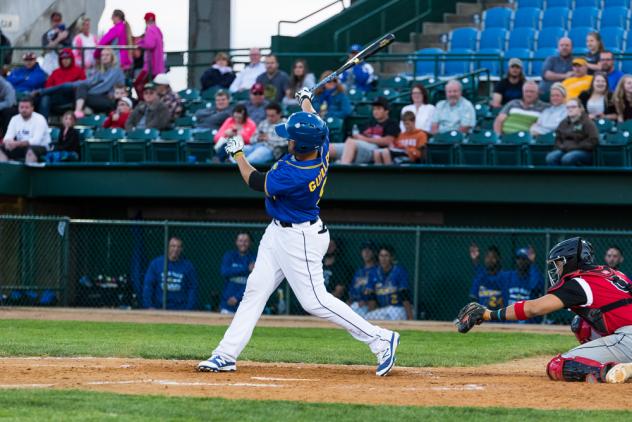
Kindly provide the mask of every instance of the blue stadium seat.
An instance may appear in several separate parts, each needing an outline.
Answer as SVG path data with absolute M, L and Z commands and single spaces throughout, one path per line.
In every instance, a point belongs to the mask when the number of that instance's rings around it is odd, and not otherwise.
M 532 64 L 530 60 L 531 56 L 531 49 L 521 48 L 516 48 L 512 49 L 509 49 L 505 52 L 504 57 L 504 66 L 503 68 L 506 72 L 508 68 L 508 61 L 513 58 L 518 58 L 522 60 L 524 65 L 523 72 L 527 75 L 531 75 L 531 68 Z
M 602 11 L 601 22 L 601 30 L 611 27 L 616 27 L 626 29 L 629 15 L 629 10 L 625 8 L 619 7 L 613 7 Z
M 518 28 L 530 28 L 534 29 L 539 27 L 539 22 L 541 14 L 541 9 L 537 8 L 521 8 L 516 11 L 514 17 L 514 24 L 513 26 L 514 30 Z
M 572 0 L 547 0 L 547 8 L 554 8 L 561 7 L 569 9 L 572 7 Z
M 568 38 L 570 38 L 573 43 L 573 53 L 578 54 L 584 54 L 587 52 L 586 45 L 586 37 L 590 31 L 594 33 L 595 29 L 590 27 L 581 26 L 581 27 L 574 28 L 568 31 Z
M 512 15 L 512 9 L 505 7 L 494 7 L 487 10 L 483 12 L 483 18 L 482 22 L 485 29 L 494 28 L 498 28 L 509 29 L 511 21 Z
M 471 72 L 471 68 L 472 62 L 471 55 L 474 51 L 470 49 L 453 49 L 445 54 L 446 59 L 444 69 L 444 75 L 449 76 L 467 73 Z M 451 56 L 459 56 L 452 58 L 450 61 Z
M 581 8 L 576 8 L 573 13 L 571 20 L 571 29 L 583 27 L 587 27 L 598 28 L 598 23 L 599 11 L 597 8 L 589 7 L 585 7 Z
M 479 49 L 487 49 L 491 48 L 496 49 L 503 51 L 506 49 L 506 43 L 508 32 L 506 29 L 498 28 L 490 28 L 482 31 L 480 35 Z
M 535 52 L 533 56 L 534 60 L 531 69 L 531 76 L 541 76 L 541 71 L 544 61 L 547 57 L 552 56 L 557 54 L 557 49 L 553 48 L 545 48 L 543 49 L 539 49 Z M 536 61 L 535 59 L 540 59 Z
M 544 5 L 544 0 L 518 0 L 518 9 L 525 8 L 537 8 L 542 9 Z
M 508 49 L 522 48 L 526 48 L 532 51 L 535 47 L 536 31 L 532 28 L 522 27 L 524 28 L 516 28 L 510 32 L 509 40 Z
M 436 76 L 443 74 L 443 63 L 440 57 L 437 61 L 433 60 L 421 61 L 416 62 L 416 76 L 427 76 L 429 75 Z M 438 54 L 442 54 L 445 52 L 439 48 L 425 48 L 417 51 L 417 55 L 422 57 L 429 56 L 434 57 Z
M 566 36 L 566 32 L 563 28 L 559 27 L 553 27 L 549 28 L 545 28 L 539 31 L 538 36 L 537 49 L 547 48 L 557 48 L 558 41 L 563 37 Z
M 559 28 L 568 29 L 568 17 L 570 13 L 568 8 L 548 8 L 544 11 L 541 28 L 547 28 L 554 27 Z
M 632 74 L 632 61 L 631 59 L 627 59 L 625 60 L 621 60 L 621 71 L 625 74 Z M 632 55 L 632 50 L 629 46 L 624 53 L 627 54 Z M 630 43 L 630 41 L 627 42 Z
M 599 8 L 601 5 L 601 0 L 575 0 L 575 8 L 585 8 L 583 7 Z M 551 0 L 549 0 L 550 4 Z
M 614 7 L 620 7 L 629 8 L 630 6 L 630 0 L 604 0 L 603 8 L 606 9 Z
M 459 28 L 454 30 L 450 32 L 449 50 L 460 49 L 464 49 L 475 50 L 477 42 L 478 34 L 478 30 L 474 28 L 464 27 L 466 28 Z
M 603 28 L 600 32 L 605 49 L 615 52 L 619 52 L 623 50 L 623 42 L 625 31 L 620 27 L 606 27 L 608 28 Z
M 482 55 L 494 56 L 494 58 L 490 58 L 478 60 L 475 61 L 475 69 L 484 68 L 489 69 L 491 77 L 500 77 L 502 72 L 501 65 L 501 60 L 502 54 L 501 50 L 492 48 L 483 48 L 476 53 Z

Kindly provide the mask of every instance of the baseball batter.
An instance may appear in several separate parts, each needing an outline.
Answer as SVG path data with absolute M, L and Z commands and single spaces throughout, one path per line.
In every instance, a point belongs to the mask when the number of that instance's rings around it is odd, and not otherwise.
M 622 383 L 632 377 L 632 283 L 626 275 L 606 266 L 595 265 L 592 245 L 578 236 L 559 243 L 552 248 L 548 257 L 550 287 L 547 294 L 537 299 L 521 301 L 502 309 L 491 311 L 477 303 L 471 303 L 460 311 L 456 324 L 460 332 L 466 333 L 475 325 L 487 321 L 524 320 L 566 308 L 577 314 L 581 321 L 575 324 L 575 330 L 581 345 L 561 355 L 555 357 L 547 364 L 547 375 L 553 380 Z
M 254 268 L 247 281 L 245 294 L 226 333 L 210 358 L 197 364 L 198 371 L 236 371 L 236 360 L 249 340 L 268 298 L 286 278 L 305 311 L 329 320 L 343 327 L 356 339 L 366 344 L 377 357 L 378 365 L 376 371 L 377 376 L 387 375 L 395 363 L 400 334 L 373 325 L 351 310 L 349 306 L 326 291 L 323 276 L 322 260 L 328 246 L 330 237 L 326 225 L 320 220 L 318 203 L 323 194 L 329 166 L 329 149 L 328 128 L 312 107 L 312 95 L 309 89 L 301 89 L 296 96 L 303 111 L 292 114 L 286 123 L 277 125 L 275 129 L 278 135 L 288 140 L 288 154 L 284 155 L 267 173 L 260 173 L 248 163 L 243 153 L 243 141 L 239 138 L 231 138 L 226 145 L 226 151 L 235 159 L 244 180 L 251 189 L 265 193 L 266 212 L 273 218 L 261 240 Z

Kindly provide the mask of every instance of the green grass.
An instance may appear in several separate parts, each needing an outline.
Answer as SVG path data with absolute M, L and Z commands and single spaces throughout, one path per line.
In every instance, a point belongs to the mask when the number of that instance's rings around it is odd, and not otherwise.
M 54 421 L 58 420 L 69 421 L 115 420 L 152 421 L 160 420 L 249 421 L 372 421 L 485 421 L 496 420 L 524 422 L 525 420 L 598 421 L 626 420 L 632 416 L 632 412 L 618 411 L 584 411 L 487 408 L 465 408 L 433 407 L 425 408 L 406 406 L 379 406 L 311 403 L 272 401 L 229 400 L 214 398 L 196 398 L 149 396 L 132 396 L 107 393 L 43 390 L 3 390 L 0 396 L 0 419 L 10 421 Z
M 0 356 L 93 356 L 132 357 L 166 359 L 205 359 L 223 336 L 226 327 L 173 324 L 146 324 L 58 321 L 2 320 L 0 324 Z M 552 355 L 568 350 L 576 345 L 575 339 L 570 335 L 557 335 L 514 333 L 496 333 L 474 332 L 464 335 L 454 332 L 436 332 L 402 331 L 401 345 L 398 351 L 398 364 L 404 366 L 467 366 L 485 364 L 538 355 Z M 262 328 L 256 329 L 251 341 L 239 359 L 266 362 L 285 362 L 359 364 L 373 364 L 374 360 L 367 347 L 351 338 L 345 331 L 337 329 L 307 328 Z

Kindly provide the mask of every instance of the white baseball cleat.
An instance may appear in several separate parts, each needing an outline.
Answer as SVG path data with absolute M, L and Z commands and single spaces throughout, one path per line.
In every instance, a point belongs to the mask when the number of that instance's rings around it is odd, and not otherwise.
M 632 378 L 632 363 L 619 363 L 610 369 L 606 375 L 606 382 L 614 384 L 625 383 L 628 379 Z
M 399 344 L 400 336 L 397 332 L 393 332 L 387 348 L 381 352 L 377 353 L 378 365 L 376 371 L 376 376 L 386 376 L 390 372 L 394 365 L 396 360 L 396 350 Z
M 236 370 L 236 362 L 226 360 L 218 355 L 213 355 L 208 359 L 199 363 L 197 366 L 197 370 L 201 372 L 228 372 Z

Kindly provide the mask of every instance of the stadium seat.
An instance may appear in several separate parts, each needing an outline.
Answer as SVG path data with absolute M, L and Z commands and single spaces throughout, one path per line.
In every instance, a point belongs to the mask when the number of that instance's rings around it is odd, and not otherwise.
M 129 163 L 138 162 L 138 163 L 147 161 L 147 154 L 148 144 L 147 140 L 141 139 L 130 139 L 126 138 L 118 141 L 115 145 L 116 155 L 116 160 L 119 162 L 124 162 Z
M 612 120 L 606 119 L 601 118 L 601 119 L 594 120 L 595 125 L 597 128 L 600 134 L 606 134 L 610 132 L 614 132 L 616 131 L 615 127 L 615 123 Z
M 194 127 L 197 120 L 195 116 L 183 116 L 178 118 L 177 118 L 173 124 L 177 127 Z
M 522 60 L 524 65 L 523 72 L 527 75 L 531 75 L 532 62 L 531 61 L 531 50 L 524 48 L 514 48 L 512 49 L 508 49 L 504 54 L 504 64 L 503 68 L 506 72 L 508 68 L 508 63 L 511 58 L 518 58 Z
M 557 28 L 568 29 L 568 17 L 570 13 L 568 8 L 547 8 L 544 12 L 542 20 L 541 28 Z
M 508 36 L 508 32 L 506 29 L 498 28 L 490 28 L 482 31 L 480 35 L 479 49 L 498 49 L 502 51 L 506 50 L 506 44 Z
M 365 95 L 363 91 L 355 88 L 355 87 L 351 87 L 347 93 L 351 102 L 355 103 L 363 100 Z
M 60 128 L 56 127 L 49 127 L 49 133 L 51 140 L 53 143 L 57 142 L 58 138 L 59 138 Z
M 461 50 L 465 49 L 474 50 L 476 49 L 477 40 L 478 36 L 478 30 L 475 28 L 465 27 L 456 29 L 450 32 L 449 41 L 449 50 L 454 50 L 458 49 Z
M 552 56 L 557 54 L 557 49 L 553 48 L 542 48 L 544 49 L 539 49 L 535 52 L 533 56 L 533 60 L 530 73 L 530 76 L 541 76 L 543 64 L 547 57 Z
M 534 50 L 535 46 L 536 32 L 533 28 L 522 27 L 524 28 L 517 28 L 511 31 L 509 35 L 509 39 L 508 50 L 515 49 L 523 49 Z
M 471 72 L 471 66 L 472 64 L 471 59 L 473 51 L 468 49 L 454 49 L 445 54 L 446 59 L 444 67 L 444 75 L 449 76 L 463 74 Z
M 505 7 L 494 7 L 484 11 L 482 21 L 484 29 L 495 28 L 501 28 L 507 30 L 510 26 L 512 15 L 512 9 Z
M 625 74 L 632 74 L 632 59 L 626 58 L 627 59 L 623 59 L 620 61 L 621 71 Z M 625 51 L 624 50 L 624 54 L 629 55 L 629 57 L 632 57 L 632 49 L 630 49 Z
M 568 36 L 571 40 L 573 44 L 573 51 L 576 55 L 579 52 L 586 52 L 586 38 L 589 33 L 595 31 L 593 27 L 575 27 L 569 31 Z
M 602 11 L 601 21 L 600 26 L 601 31 L 607 28 L 615 27 L 623 30 L 627 29 L 627 25 L 629 16 L 629 11 L 627 8 L 619 7 L 613 7 Z
M 108 140 L 115 140 L 124 139 L 126 135 L 124 130 L 120 128 L 98 128 L 94 134 L 94 138 Z
M 542 9 L 544 5 L 544 0 L 518 0 L 518 9 L 527 8 L 535 8 Z
M 603 9 L 607 9 L 615 7 L 620 7 L 629 8 L 630 6 L 630 0 L 603 0 Z
M 143 140 L 148 141 L 158 139 L 160 132 L 156 129 L 137 129 L 127 133 L 126 139 L 135 140 Z
M 493 146 L 492 155 L 492 165 L 501 165 L 514 166 L 523 165 L 527 163 L 525 155 L 525 146 L 529 144 L 532 140 L 531 136 L 529 132 L 520 131 L 507 135 L 503 135 L 500 142 Z
M 194 113 L 201 109 L 205 108 L 209 109 L 213 108 L 213 103 L 211 102 L 198 101 L 190 103 L 185 103 L 185 108 L 188 113 Z
M 90 128 L 80 127 L 75 128 L 78 130 L 79 134 L 80 141 L 93 137 L 93 130 Z
M 439 58 L 435 60 L 434 57 L 445 52 L 439 48 L 426 48 L 417 51 L 417 56 L 420 56 L 426 60 L 420 60 L 416 62 L 416 76 L 426 76 L 431 75 L 436 77 L 437 76 L 443 74 L 443 63 L 439 56 Z M 432 60 L 429 58 L 432 57 Z
M 555 137 L 555 132 L 550 132 L 550 133 L 536 137 L 532 143 L 528 144 L 527 149 L 527 161 L 529 165 L 540 166 L 546 165 L 546 155 L 554 149 Z
M 610 51 L 617 52 L 621 52 L 623 49 L 623 42 L 625 31 L 620 27 L 609 27 L 601 29 L 600 33 L 605 49 Z
M 539 23 L 541 15 L 541 9 L 537 8 L 520 8 L 515 12 L 514 19 L 513 29 L 524 28 L 536 29 L 539 27 Z
M 458 131 L 450 131 L 448 132 L 435 134 L 427 145 L 427 163 L 433 165 L 452 165 L 455 163 L 456 155 L 456 147 L 463 139 L 463 134 Z
M 562 28 L 558 27 L 554 27 L 550 28 L 545 28 L 539 31 L 538 35 L 537 48 L 539 49 L 548 48 L 552 48 L 556 49 L 559 40 L 566 35 L 566 31 Z
M 570 9 L 572 6 L 572 0 L 547 0 L 546 4 L 548 9 L 549 8 L 565 8 Z
M 179 129 L 164 131 L 160 132 L 160 136 L 159 139 L 164 140 L 176 141 L 185 142 L 192 139 L 191 129 L 181 128 Z
M 101 127 L 105 120 L 105 116 L 100 114 L 93 114 L 81 118 L 76 120 L 76 126 L 81 127 L 94 128 Z
M 114 147 L 117 141 L 125 137 L 125 130 L 118 128 L 100 128 L 94 133 L 94 137 L 84 140 L 82 147 L 82 155 L 83 161 L 90 162 L 114 162 Z
M 490 56 L 490 58 L 481 59 L 477 58 L 475 61 L 474 66 L 475 69 L 485 68 L 490 71 L 490 76 L 495 77 L 499 77 L 502 73 L 502 54 L 501 50 L 492 48 L 485 48 L 478 51 L 477 56 L 480 55 Z
M 397 75 L 397 76 L 392 77 L 384 79 L 380 79 L 378 83 L 378 88 L 388 88 L 392 89 L 401 90 L 408 88 L 409 84 L 408 79 L 405 77 Z
M 617 128 L 619 132 L 626 131 L 632 133 L 632 118 L 631 120 L 627 120 L 618 124 Z
M 576 8 L 573 12 L 571 22 L 571 29 L 588 27 L 593 28 L 597 28 L 598 24 L 599 10 L 593 7 L 584 7 L 582 8 Z
M 487 130 L 470 135 L 466 143 L 462 143 L 457 150 L 458 158 L 458 163 L 462 165 L 487 165 L 491 163 L 490 155 L 491 153 L 491 145 L 495 144 L 499 141 L 496 133 L 491 130 Z
M 607 134 L 601 143 L 597 146 L 597 166 L 618 167 L 626 167 L 630 165 L 630 142 L 632 135 L 631 131 L 625 130 Z
M 215 94 L 222 88 L 217 87 L 213 87 L 206 90 L 201 93 L 201 99 L 209 101 L 210 100 L 214 100 L 215 96 Z
M 200 94 L 198 90 L 196 89 L 191 88 L 187 88 L 180 91 L 178 91 L 178 94 L 181 99 L 186 102 L 199 100 L 200 98 Z
M 328 117 L 326 120 L 327 125 L 329 130 L 331 142 L 344 142 L 344 120 L 340 118 Z
M 375 91 L 371 91 L 370 94 L 373 94 L 375 97 L 371 97 L 371 99 L 377 98 L 377 97 L 382 96 L 386 98 L 390 101 L 393 101 L 399 94 L 399 93 L 396 89 L 387 87 L 385 88 L 379 88 Z
M 153 162 L 180 162 L 181 158 L 181 143 L 177 140 L 163 139 L 161 136 L 161 139 L 153 140 L 150 143 L 150 160 Z

